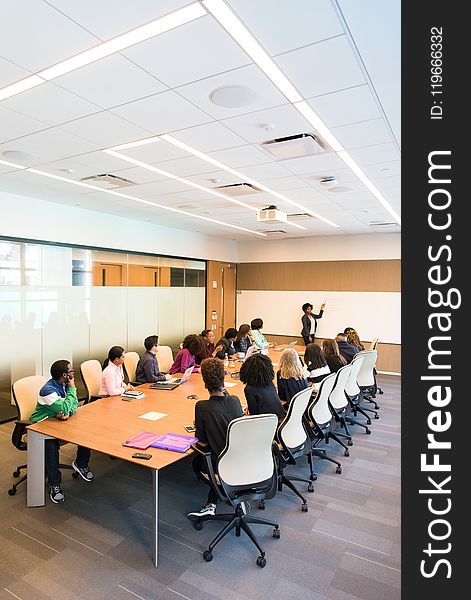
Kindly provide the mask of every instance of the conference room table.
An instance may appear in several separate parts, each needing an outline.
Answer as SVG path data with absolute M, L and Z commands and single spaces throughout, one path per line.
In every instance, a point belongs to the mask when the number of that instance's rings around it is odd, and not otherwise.
M 138 450 L 123 445 L 123 441 L 143 431 L 159 434 L 173 433 L 189 435 L 183 426 L 193 424 L 195 403 L 199 399 L 205 399 L 209 397 L 199 373 L 192 373 L 189 380 L 172 390 L 159 390 L 151 389 L 149 384 L 144 384 L 135 389 L 145 392 L 143 397 L 128 401 L 119 396 L 103 398 L 79 407 L 76 413 L 66 421 L 60 421 L 52 418 L 41 421 L 28 427 L 28 455 L 27 506 L 32 507 L 44 506 L 46 497 L 45 482 L 45 440 L 55 438 L 61 441 L 80 445 L 95 451 L 151 469 L 152 473 L 152 550 L 154 566 L 158 566 L 158 471 L 186 457 L 193 452 L 191 449 L 184 453 L 153 448 L 141 451 L 152 454 L 151 460 L 144 460 L 131 457 Z M 240 380 L 231 378 L 231 374 L 240 370 L 241 362 L 237 361 L 228 367 L 224 385 L 230 394 L 238 396 L 242 405 L 245 405 L 244 387 Z M 270 348 L 269 353 L 276 369 L 280 354 L 277 350 Z M 152 412 L 162 414 L 157 420 L 149 420 L 141 417 Z M 94 484 L 99 486 L 99 477 Z M 196 399 L 187 397 L 196 395 Z

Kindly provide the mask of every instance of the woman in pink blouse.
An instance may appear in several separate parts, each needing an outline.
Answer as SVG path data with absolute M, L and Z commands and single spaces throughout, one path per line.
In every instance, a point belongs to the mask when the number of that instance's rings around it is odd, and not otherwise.
M 179 372 L 184 373 L 186 369 L 192 366 L 196 366 L 193 372 L 198 372 L 199 366 L 196 361 L 196 356 L 199 356 L 203 350 L 204 342 L 200 335 L 190 334 L 185 337 L 182 344 L 182 348 L 177 354 L 169 371 L 170 375 Z
M 124 378 L 123 365 L 125 356 L 125 352 L 123 348 L 119 346 L 113 346 L 109 351 L 107 359 L 104 364 L 104 369 L 102 373 L 102 377 L 101 386 L 99 391 L 99 395 L 105 395 L 114 396 L 119 395 L 128 390 L 133 389 L 133 385 L 124 383 Z

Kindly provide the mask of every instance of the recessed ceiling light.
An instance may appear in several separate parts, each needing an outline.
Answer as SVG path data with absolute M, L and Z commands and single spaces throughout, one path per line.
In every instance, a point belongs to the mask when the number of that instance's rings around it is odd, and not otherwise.
M 328 189 L 328 192 L 335 193 L 343 193 L 351 191 L 353 191 L 353 189 L 352 188 L 347 186 L 334 185 Z
M 9 160 L 25 162 L 29 162 L 37 158 L 35 155 L 19 150 L 4 150 L 1 154 L 3 157 Z
M 210 101 L 215 104 L 222 107 L 232 108 L 243 107 L 251 104 L 256 98 L 256 93 L 248 87 L 235 85 L 233 86 L 226 86 L 218 88 L 209 93 L 209 97 Z

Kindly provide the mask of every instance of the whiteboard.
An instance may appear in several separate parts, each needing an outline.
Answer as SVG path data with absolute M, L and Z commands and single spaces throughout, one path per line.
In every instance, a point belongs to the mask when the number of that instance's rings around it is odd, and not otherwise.
M 301 319 L 303 313 L 301 307 L 306 302 L 313 304 L 313 313 L 318 314 L 321 304 L 326 300 L 326 306 L 322 319 L 318 320 L 317 336 L 321 338 L 332 338 L 347 327 L 353 327 L 359 333 L 361 340 L 369 341 L 378 336 L 381 342 L 401 344 L 401 292 L 357 292 L 291 291 L 268 291 L 248 290 L 237 292 L 237 324 L 250 323 L 252 319 L 259 317 L 264 321 L 263 333 L 299 337 L 302 328 Z

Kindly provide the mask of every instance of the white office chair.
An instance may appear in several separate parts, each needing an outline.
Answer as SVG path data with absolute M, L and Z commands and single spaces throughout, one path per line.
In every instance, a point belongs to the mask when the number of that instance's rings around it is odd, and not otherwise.
M 127 376 L 129 382 L 132 383 L 136 381 L 136 370 L 140 357 L 138 353 L 133 351 L 125 352 L 124 366 Z
M 234 507 L 234 513 L 198 516 L 191 519 L 196 529 L 200 531 L 205 521 L 229 521 L 211 543 L 203 555 L 205 562 L 211 562 L 214 548 L 233 528 L 238 538 L 242 529 L 259 550 L 260 554 L 256 561 L 258 566 L 265 567 L 266 563 L 265 553 L 250 527 L 250 523 L 274 526 L 273 537 L 280 538 L 280 529 L 277 523 L 244 513 L 243 503 L 252 500 L 263 500 L 273 497 L 276 492 L 277 473 L 272 450 L 273 440 L 278 422 L 275 414 L 263 414 L 234 419 L 229 425 L 226 436 L 226 446 L 219 456 L 216 475 L 214 471 L 210 452 L 204 452 L 196 443 L 193 448 L 205 457 L 206 467 L 212 485 L 221 500 Z
M 359 413 L 366 417 L 366 424 L 370 426 L 371 422 L 370 416 L 363 409 L 360 405 L 361 401 L 361 391 L 357 381 L 358 373 L 364 360 L 364 355 L 357 353 L 351 363 L 352 368 L 347 382 L 345 388 L 345 392 L 355 419 Z M 367 434 L 372 433 L 368 428 L 366 431 Z
M 342 367 L 338 370 L 334 385 L 329 397 L 329 405 L 334 415 L 335 420 L 340 423 L 340 426 L 345 430 L 345 434 L 337 430 L 336 434 L 347 438 L 347 445 L 352 445 L 351 436 L 346 423 L 352 424 L 356 424 L 364 428 L 368 431 L 367 425 L 356 419 L 349 414 L 349 401 L 345 390 L 353 367 L 352 362 Z
M 173 354 L 172 350 L 170 346 L 159 346 L 156 356 L 158 363 L 160 371 L 167 374 L 172 365 L 174 360 L 173 358 Z
M 365 357 L 357 376 L 357 382 L 361 392 L 361 397 L 360 402 L 367 401 L 374 405 L 374 409 L 363 406 L 364 410 L 374 413 L 374 418 L 378 420 L 379 416 L 376 411 L 380 408 L 374 399 L 375 399 L 377 391 L 376 376 L 376 371 L 375 367 L 377 359 L 377 350 L 365 350 L 358 353 L 354 358 L 359 355 Z

